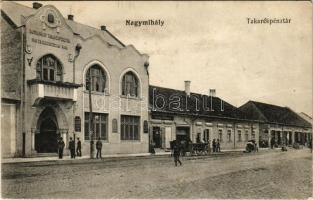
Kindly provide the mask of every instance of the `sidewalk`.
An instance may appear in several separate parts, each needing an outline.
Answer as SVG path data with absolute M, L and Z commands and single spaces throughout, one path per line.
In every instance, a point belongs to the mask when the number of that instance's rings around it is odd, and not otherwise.
M 88 156 L 76 157 L 75 159 L 71 159 L 70 156 L 64 156 L 63 159 L 59 159 L 57 156 L 43 157 L 20 158 L 9 158 L 1 159 L 1 163 L 5 164 L 14 163 L 27 163 L 32 162 L 51 161 L 64 162 L 62 161 L 71 162 L 77 162 L 90 159 L 89 154 Z M 158 152 L 155 154 L 148 153 L 128 154 L 124 154 L 104 155 L 103 154 L 102 159 L 119 158 L 126 158 L 124 159 L 138 157 L 152 158 L 156 156 L 160 156 L 171 155 L 171 152 Z M 238 152 L 242 152 L 245 150 L 243 149 L 231 149 L 229 150 L 223 150 L 222 149 L 221 154 L 225 153 Z M 268 148 L 260 148 L 259 151 L 264 151 L 269 150 Z M 100 159 L 94 159 L 94 161 L 100 161 Z
M 75 159 L 71 159 L 70 156 L 64 156 L 63 159 L 60 159 L 56 156 L 52 156 L 48 157 L 41 157 L 21 158 L 9 158 L 1 159 L 1 163 L 22 163 L 31 162 L 50 161 L 66 161 L 85 160 L 90 159 L 90 156 L 88 156 L 76 157 Z M 150 153 L 139 153 L 137 154 L 120 154 L 108 155 L 104 155 L 103 154 L 102 159 L 109 158 L 121 158 L 140 157 L 146 157 L 151 156 L 153 155 Z M 152 156 L 154 156 L 170 155 L 170 152 L 160 152 L 156 154 Z M 98 159 L 93 159 L 96 160 Z

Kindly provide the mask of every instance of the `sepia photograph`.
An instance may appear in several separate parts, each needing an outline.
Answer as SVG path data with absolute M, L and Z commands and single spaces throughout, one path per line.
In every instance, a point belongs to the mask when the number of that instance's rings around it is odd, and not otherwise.
M 312 1 L 1 1 L 1 198 L 6 199 L 313 199 L 312 129 L 313 119 L 312 91 L 313 87 L 312 54 Z

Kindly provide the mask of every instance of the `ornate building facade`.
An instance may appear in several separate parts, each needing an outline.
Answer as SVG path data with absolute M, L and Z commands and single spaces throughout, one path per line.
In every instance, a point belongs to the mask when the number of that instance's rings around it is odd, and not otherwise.
M 93 28 L 74 21 L 74 16 L 70 15 L 65 19 L 55 6 L 34 3 L 32 9 L 12 2 L 4 2 L 1 13 L 2 73 L 2 116 L 2 141 L 6 141 L 2 146 L 3 156 L 35 156 L 41 153 L 55 153 L 57 146 L 57 138 L 62 137 L 67 145 L 70 137 L 79 137 L 82 142 L 82 150 L 84 155 L 89 154 L 90 129 L 94 130 L 94 139 L 102 139 L 107 154 L 120 153 L 139 153 L 148 151 L 148 134 L 144 133 L 143 125 L 148 119 L 148 55 L 139 53 L 132 45 L 126 46 L 115 37 L 103 26 L 99 29 Z M 94 123 L 89 126 L 89 88 L 91 92 L 91 104 L 94 115 Z

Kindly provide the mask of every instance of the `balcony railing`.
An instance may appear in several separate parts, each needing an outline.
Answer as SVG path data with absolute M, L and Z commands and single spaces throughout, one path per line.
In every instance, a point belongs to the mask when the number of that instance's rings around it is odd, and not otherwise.
M 58 82 L 44 81 L 33 79 L 35 80 L 29 80 L 26 82 L 30 85 L 31 97 L 33 104 L 37 104 L 42 99 L 47 98 L 45 99 L 64 100 L 77 101 L 77 88 L 82 86 L 79 84 L 77 84 L 65 82 Z

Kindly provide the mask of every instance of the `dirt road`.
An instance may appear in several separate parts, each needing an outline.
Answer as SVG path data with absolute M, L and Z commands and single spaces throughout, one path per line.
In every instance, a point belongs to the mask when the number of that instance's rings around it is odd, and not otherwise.
M 292 150 L 285 152 L 271 151 L 253 154 L 246 154 L 240 153 L 233 155 L 206 157 L 200 159 L 190 158 L 183 158 L 183 166 L 175 167 L 171 157 L 162 157 L 147 159 L 124 159 L 109 161 L 74 163 L 68 164 L 34 163 L 2 164 L 2 196 L 6 198 L 267 198 L 307 198 L 312 195 L 312 155 L 308 149 Z

